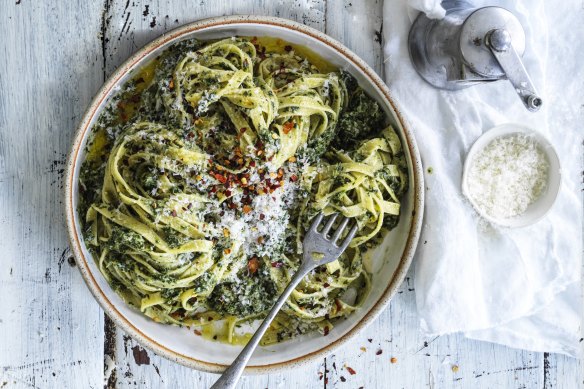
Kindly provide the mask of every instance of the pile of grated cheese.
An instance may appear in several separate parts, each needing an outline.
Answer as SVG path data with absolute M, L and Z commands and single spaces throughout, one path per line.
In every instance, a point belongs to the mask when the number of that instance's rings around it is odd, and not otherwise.
M 243 193 L 238 190 L 239 185 L 234 184 L 231 189 L 233 193 L 231 199 L 238 207 L 231 209 L 215 202 L 209 202 L 199 213 L 199 217 L 202 221 L 208 214 L 221 214 L 218 222 L 208 222 L 204 224 L 204 231 L 211 237 L 219 237 L 225 234 L 225 230 L 235 246 L 242 248 L 248 258 L 253 257 L 274 256 L 277 250 L 282 247 L 290 231 L 290 210 L 297 208 L 306 194 L 301 194 L 300 178 L 308 167 L 308 160 L 294 158 L 294 162 L 288 161 L 278 169 L 269 162 L 253 167 L 248 166 L 245 171 L 250 174 L 247 180 L 247 185 L 259 185 L 265 180 L 260 177 L 259 171 L 263 169 L 270 175 L 280 170 L 284 173 L 281 179 L 282 185 L 270 193 L 254 195 L 248 212 L 241 213 Z M 202 192 L 207 192 L 210 184 L 209 179 L 205 178 L 200 181 L 191 181 L 191 183 Z
M 539 145 L 532 136 L 521 134 L 515 134 L 494 139 L 475 157 L 470 169 L 467 184 L 468 194 L 478 207 L 491 217 L 507 219 L 522 214 L 527 210 L 528 206 L 537 200 L 547 187 L 549 168 L 549 163 L 545 154 Z
M 298 194 L 300 187 L 299 183 L 290 180 L 291 174 L 300 174 L 296 163 L 283 166 L 285 173 L 283 180 L 283 185 L 270 194 L 259 195 L 255 196 L 250 207 L 251 211 L 245 214 L 241 214 L 236 210 L 223 209 L 223 214 L 219 223 L 210 223 L 210 227 L 216 231 L 229 230 L 229 236 L 243 247 L 248 257 L 258 256 L 260 257 L 273 255 L 276 248 L 282 244 L 286 237 L 286 229 L 289 224 L 289 210 L 298 206 L 299 199 Z M 249 182 L 253 184 L 258 184 L 260 179 L 257 173 L 252 173 Z M 241 195 L 237 193 L 234 197 L 234 202 L 239 203 Z

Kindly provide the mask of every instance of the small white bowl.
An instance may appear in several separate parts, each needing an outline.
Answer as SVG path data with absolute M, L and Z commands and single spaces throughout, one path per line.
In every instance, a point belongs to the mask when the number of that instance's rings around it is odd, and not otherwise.
M 489 221 L 500 226 L 514 228 L 527 226 L 536 222 L 545 216 L 556 200 L 560 188 L 561 178 L 561 174 L 559 158 L 555 150 L 549 141 L 543 136 L 537 132 L 529 128 L 519 124 L 508 123 L 497 126 L 489 130 L 479 137 L 472 146 L 468 153 L 463 167 L 462 186 L 462 191 L 480 216 Z M 471 167 L 477 155 L 496 138 L 513 135 L 514 134 L 523 134 L 531 136 L 539 145 L 546 156 L 549 164 L 548 180 L 546 188 L 536 201 L 529 205 L 525 212 L 519 215 L 508 218 L 494 218 L 481 209 L 475 201 L 470 195 L 468 184 L 468 178 Z

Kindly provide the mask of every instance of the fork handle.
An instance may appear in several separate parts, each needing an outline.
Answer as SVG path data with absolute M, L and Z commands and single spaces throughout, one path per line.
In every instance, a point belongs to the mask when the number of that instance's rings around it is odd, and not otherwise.
M 260 341 L 271 323 L 292 292 L 309 271 L 301 265 L 284 291 L 280 296 L 260 326 L 244 348 L 230 366 L 223 373 L 210 389 L 228 389 L 235 388 L 244 369 Z

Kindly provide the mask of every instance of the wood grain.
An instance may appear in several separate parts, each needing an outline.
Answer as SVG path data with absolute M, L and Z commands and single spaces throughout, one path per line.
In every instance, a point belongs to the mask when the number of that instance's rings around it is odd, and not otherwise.
M 331 1 L 326 1 L 326 33 L 339 41 L 351 49 L 373 68 L 379 75 L 383 76 L 382 51 L 382 18 L 383 0 L 353 0 Z
M 103 0 L 99 2 L 35 2 L 27 0 L 3 1 L 0 9 L 0 261 L 0 388 L 204 388 L 210 386 L 217 376 L 191 370 L 166 360 L 142 348 L 105 318 L 82 281 L 69 252 L 62 214 L 61 194 L 65 160 L 75 127 L 92 96 L 111 72 L 132 53 L 149 41 L 174 27 L 206 17 L 235 14 L 273 15 L 293 19 L 326 32 L 349 47 L 382 75 L 382 0 L 199 0 L 155 1 Z M 468 340 L 458 335 L 425 340 L 418 331 L 412 271 L 390 305 L 368 329 L 334 355 L 301 369 L 269 376 L 243 377 L 242 388 L 484 388 L 584 388 L 584 365 L 572 358 L 510 349 L 502 346 Z
M 104 78 L 100 70 L 98 33 L 100 5 L 92 2 L 80 2 L 76 8 L 63 3 L 25 2 L 18 4 L 2 1 L 0 16 L 0 263 L 0 387 L 53 388 L 65 383 L 72 388 L 98 388 L 102 386 L 103 336 L 103 315 L 85 286 L 77 269 L 70 265 L 67 237 L 64 225 L 62 198 L 65 160 L 77 122 Z

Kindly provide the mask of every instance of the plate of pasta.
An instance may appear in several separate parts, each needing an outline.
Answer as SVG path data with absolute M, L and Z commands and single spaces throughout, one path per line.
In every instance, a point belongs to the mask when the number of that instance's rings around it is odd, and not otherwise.
M 314 29 L 286 20 L 268 17 L 234 16 L 210 19 L 186 25 L 155 40 L 136 53 L 113 74 L 98 93 L 80 124 L 69 160 L 66 193 L 67 218 L 72 249 L 87 286 L 110 317 L 136 340 L 163 356 L 199 370 L 218 372 L 231 362 L 296 271 L 302 255 L 302 239 L 314 215 L 338 213 L 351 218 L 360 227 L 348 250 L 337 260 L 310 273 L 295 290 L 270 327 L 245 371 L 257 374 L 287 368 L 322 357 L 354 336 L 386 306 L 405 276 L 417 245 L 423 213 L 423 186 L 420 159 L 413 134 L 407 129 L 386 87 L 373 70 L 341 44 Z

